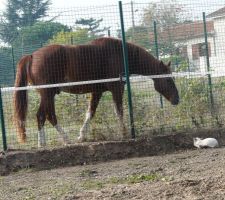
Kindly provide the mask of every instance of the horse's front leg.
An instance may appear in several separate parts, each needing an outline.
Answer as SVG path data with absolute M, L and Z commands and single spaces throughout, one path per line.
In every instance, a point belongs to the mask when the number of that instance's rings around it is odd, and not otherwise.
M 60 138 L 63 142 L 64 145 L 66 145 L 70 144 L 70 142 L 68 138 L 68 134 L 67 136 L 66 131 L 65 133 L 63 129 L 56 121 L 56 125 L 53 125 L 56 129 L 59 134 Z M 55 118 L 56 120 L 56 115 Z
M 102 95 L 102 92 L 94 92 L 91 94 L 91 98 L 89 103 L 88 110 L 86 114 L 86 117 L 82 126 L 80 130 L 79 136 L 78 139 L 81 143 L 82 142 L 86 140 L 86 135 L 88 131 L 88 127 L 91 120 L 94 116 L 98 105 L 99 103 L 99 101 Z

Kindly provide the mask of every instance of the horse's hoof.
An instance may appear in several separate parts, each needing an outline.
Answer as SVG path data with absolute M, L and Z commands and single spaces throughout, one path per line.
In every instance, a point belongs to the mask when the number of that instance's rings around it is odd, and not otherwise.
M 64 141 L 63 144 L 64 146 L 68 146 L 72 144 L 72 142 L 68 140 Z
M 25 144 L 26 143 L 26 139 L 18 139 L 18 142 L 21 144 Z
M 42 144 L 38 144 L 38 148 L 45 148 L 46 147 L 46 143 Z
M 127 140 L 131 139 L 131 136 L 127 133 L 128 134 L 123 134 L 122 136 L 122 140 Z
M 78 138 L 78 142 L 85 142 L 86 140 L 87 139 L 83 136 L 79 136 Z
M 69 140 L 67 136 L 65 137 L 60 137 L 58 138 L 58 142 L 59 142 L 65 146 L 72 144 L 70 140 Z

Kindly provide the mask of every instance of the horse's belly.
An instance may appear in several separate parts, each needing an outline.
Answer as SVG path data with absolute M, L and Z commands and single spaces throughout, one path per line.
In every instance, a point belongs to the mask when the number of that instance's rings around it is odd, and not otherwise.
M 83 85 L 75 86 L 62 87 L 60 90 L 64 92 L 76 94 L 82 94 L 95 92 L 100 91 L 106 91 L 106 89 L 104 85 L 102 84 L 91 84 L 87 85 Z

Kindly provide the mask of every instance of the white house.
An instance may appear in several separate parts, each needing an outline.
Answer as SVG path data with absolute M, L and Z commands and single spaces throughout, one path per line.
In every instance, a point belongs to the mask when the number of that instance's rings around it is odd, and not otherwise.
M 175 43 L 179 50 L 179 53 L 188 58 L 190 64 L 195 71 L 200 72 L 206 72 L 207 70 L 206 54 L 205 47 L 204 26 L 203 21 L 195 21 L 191 23 L 187 23 L 169 27 L 158 33 L 158 42 L 171 41 Z M 206 16 L 206 22 L 208 46 L 209 58 L 210 66 L 210 70 L 212 70 L 214 76 L 225 75 L 225 7 L 224 7 Z M 149 38 L 153 39 L 152 34 Z
M 215 72 L 215 76 L 216 74 L 225 75 L 225 7 L 222 8 L 212 13 L 207 16 L 207 20 L 211 20 L 213 23 L 214 30 L 214 34 L 212 38 L 213 41 L 212 42 L 213 49 L 212 50 L 212 55 L 210 58 L 210 63 L 211 69 Z M 204 58 L 201 58 L 200 60 L 200 64 L 203 65 L 204 65 Z

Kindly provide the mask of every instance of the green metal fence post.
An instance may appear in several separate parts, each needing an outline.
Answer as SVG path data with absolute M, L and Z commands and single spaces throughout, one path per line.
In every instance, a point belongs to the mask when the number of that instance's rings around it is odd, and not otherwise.
M 73 36 L 71 36 L 70 41 L 71 45 L 73 45 Z
M 123 2 L 119 1 L 119 7 L 120 17 L 121 27 L 122 39 L 123 53 L 124 65 L 126 77 L 127 90 L 128 98 L 129 115 L 130 125 L 130 129 L 132 138 L 135 138 L 135 132 L 134 125 L 133 112 L 132 97 L 130 83 L 129 74 L 128 57 L 128 53 L 126 43 L 125 33 L 124 26 L 123 11 L 122 7 L 122 3 Z
M 11 49 L 12 59 L 12 65 L 14 76 L 14 81 L 16 76 L 15 64 L 14 51 L 13 45 Z
M 2 95 L 1 90 L 1 86 L 0 89 L 0 109 L 1 125 L 2 134 L 3 150 L 6 151 L 7 149 L 7 142 L 6 137 L 5 124 L 4 117 L 3 106 Z
M 111 32 L 109 28 L 108 30 L 108 37 L 112 36 L 111 35 Z
M 207 35 L 207 31 L 206 20 L 205 12 L 203 12 L 203 19 L 204 29 L 205 45 L 206 60 L 207 64 L 207 71 L 210 72 L 210 68 L 209 53 Z M 212 88 L 212 84 L 211 75 L 209 74 L 207 75 L 208 77 L 209 93 L 210 97 L 211 107 L 211 111 L 215 110 L 214 109 L 214 102 Z
M 156 24 L 157 26 L 156 21 L 154 21 L 154 33 L 155 47 L 155 51 L 157 59 L 159 59 L 158 42 L 157 35 L 157 29 Z M 163 107 L 163 99 L 161 94 L 160 96 L 160 103 L 162 109 Z

